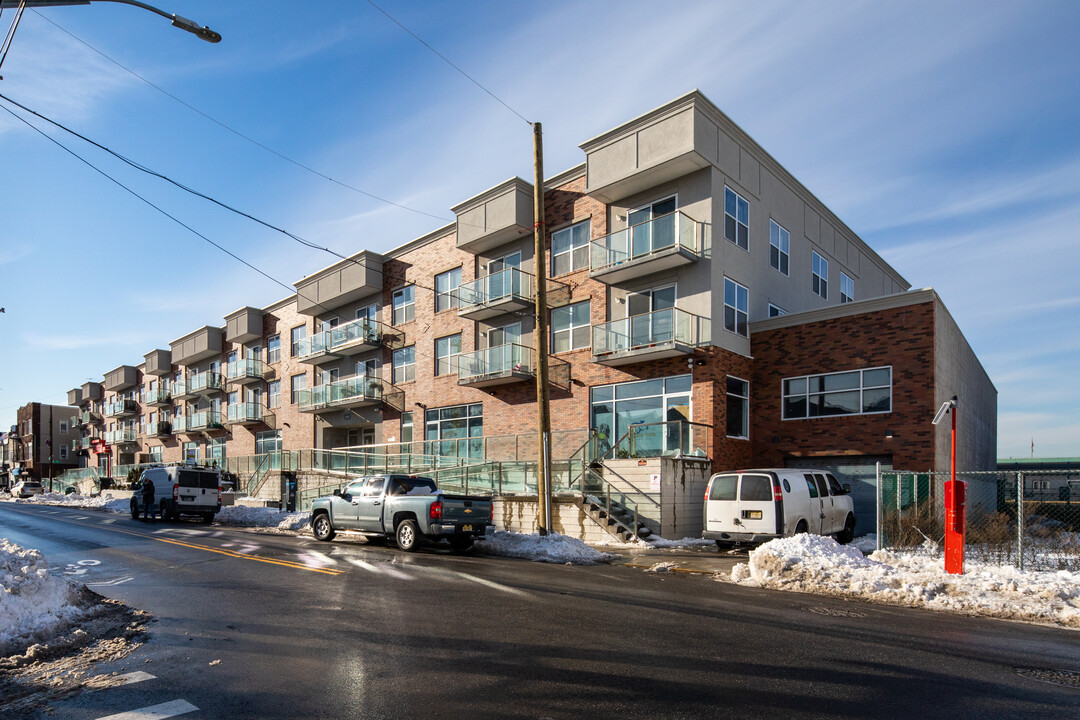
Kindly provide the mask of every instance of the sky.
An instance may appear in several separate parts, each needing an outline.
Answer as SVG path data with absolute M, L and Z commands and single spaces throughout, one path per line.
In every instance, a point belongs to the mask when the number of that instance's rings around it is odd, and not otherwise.
M 1 72 L 0 93 L 168 177 L 335 252 L 386 251 L 452 222 L 450 207 L 512 176 L 532 177 L 532 132 L 526 120 L 543 122 L 546 176 L 584 162 L 579 144 L 697 87 L 917 288 L 934 287 L 998 389 L 998 456 L 1080 456 L 1080 32 L 1080 2 L 692 2 L 552 0 L 546 3 L 382 0 L 377 4 L 514 110 L 509 110 L 366 2 L 158 0 L 160 7 L 220 32 L 223 42 L 210 45 L 144 10 L 110 2 L 26 11 Z M 31 401 L 66 403 L 66 391 L 123 364 L 139 365 L 144 354 L 246 305 L 266 306 L 291 294 L 293 283 L 336 259 L 192 196 L 0 101 L 78 155 L 80 160 L 0 108 L 0 342 L 0 428 L 14 423 L 17 407 Z M 237 262 L 210 240 L 255 266 L 274 281 Z M 13 10 L 0 14 L 0 33 L 6 32 Z

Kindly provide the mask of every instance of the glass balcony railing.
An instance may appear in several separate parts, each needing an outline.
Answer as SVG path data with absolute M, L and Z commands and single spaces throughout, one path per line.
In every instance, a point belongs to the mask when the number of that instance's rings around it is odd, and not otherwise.
M 156 422 L 150 423 L 147 426 L 147 430 L 146 434 L 149 436 L 167 436 L 172 434 L 172 423 L 168 421 L 160 421 Z
M 226 383 L 225 378 L 222 374 L 215 372 L 207 372 L 194 375 L 188 377 L 186 383 L 186 394 L 203 394 L 224 391 Z
M 133 400 L 120 400 L 106 405 L 105 410 L 105 416 L 109 417 L 113 417 L 134 414 L 138 412 L 138 404 Z
M 466 313 L 474 307 L 498 304 L 514 300 L 527 303 L 534 302 L 533 276 L 516 268 L 509 268 L 463 284 L 458 288 L 459 302 L 459 312 Z
M 404 334 L 385 326 L 382 322 L 368 318 L 361 318 L 315 334 L 298 342 L 298 356 L 301 363 L 330 354 L 357 352 L 378 346 L 400 347 L 404 342 Z
M 601 356 L 622 352 L 642 351 L 659 347 L 680 345 L 692 347 L 709 343 L 711 335 L 711 327 L 709 319 L 674 308 L 669 308 L 593 326 L 593 355 Z
M 105 432 L 104 439 L 107 444 L 114 444 L 133 443 L 138 441 L 138 431 L 132 428 Z
M 269 365 L 257 358 L 248 358 L 229 362 L 226 367 L 226 377 L 229 382 L 240 382 L 248 380 L 263 380 L 270 376 L 273 372 Z
M 273 415 L 265 406 L 260 403 L 245 402 L 243 403 L 233 403 L 228 406 L 227 413 L 227 423 L 234 424 L 263 422 L 269 425 L 273 420 Z
M 193 413 L 186 417 L 186 426 L 187 431 L 194 431 L 220 429 L 224 429 L 223 417 L 221 412 L 216 411 L 205 410 Z
M 72 416 L 68 418 L 69 427 L 78 427 L 83 424 L 81 420 L 81 416 L 78 414 Z
M 172 394 L 170 390 L 164 389 L 155 389 L 146 394 L 145 404 L 153 406 L 167 405 L 172 403 Z
M 535 349 L 517 344 L 506 344 L 460 355 L 458 361 L 458 369 L 459 383 L 464 384 L 468 382 L 486 377 L 501 375 L 519 374 L 531 376 L 535 376 Z
M 188 418 L 184 416 L 174 416 L 171 421 L 173 435 L 186 432 L 188 428 L 187 423 Z
M 398 410 L 404 408 L 404 392 L 378 377 L 358 376 L 298 391 L 299 410 L 310 412 L 340 406 L 358 405 L 367 402 L 382 402 Z
M 638 261 L 643 262 L 663 251 L 675 248 L 682 249 L 696 256 L 700 253 L 700 224 L 681 212 L 673 212 L 616 232 L 591 242 L 590 269 L 591 273 L 600 273 L 626 263 Z

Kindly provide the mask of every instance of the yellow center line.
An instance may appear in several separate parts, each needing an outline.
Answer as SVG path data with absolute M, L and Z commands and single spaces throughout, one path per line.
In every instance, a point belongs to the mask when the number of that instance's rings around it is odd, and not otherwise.
M 244 554 L 222 549 L 214 548 L 199 544 L 164 538 L 111 526 L 106 526 L 96 523 L 79 522 L 71 519 L 60 517 L 62 521 L 81 526 L 95 528 L 176 545 L 189 548 L 211 552 L 239 559 L 250 560 L 292 568 L 336 576 L 345 573 L 345 570 L 329 568 L 314 567 L 293 561 L 274 559 L 253 555 Z M 33 515 L 25 511 L 15 510 L 23 514 Z M 50 517 L 57 519 L 55 515 Z

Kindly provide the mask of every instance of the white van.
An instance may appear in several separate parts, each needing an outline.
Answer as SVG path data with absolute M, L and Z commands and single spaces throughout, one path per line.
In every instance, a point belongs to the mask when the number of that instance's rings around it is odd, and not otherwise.
M 834 535 L 839 543 L 849 543 L 854 537 L 855 517 L 849 488 L 840 484 L 831 473 L 822 470 L 785 468 L 735 471 L 715 474 L 710 480 L 705 495 L 705 523 L 704 538 L 715 540 L 719 547 L 727 547 L 737 543 L 761 543 L 776 538 L 807 532 L 823 535 Z
M 206 522 L 211 522 L 221 507 L 222 496 L 220 471 L 216 468 L 190 465 L 153 466 L 142 471 L 130 502 L 131 516 L 136 520 L 142 513 L 141 481 L 149 478 L 154 485 L 154 500 L 150 510 L 152 515 L 159 515 L 163 519 L 178 519 L 180 515 L 198 515 Z

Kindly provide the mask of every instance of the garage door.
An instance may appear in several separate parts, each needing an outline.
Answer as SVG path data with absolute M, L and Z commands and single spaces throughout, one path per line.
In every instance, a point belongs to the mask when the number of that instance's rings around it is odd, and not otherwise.
M 788 467 L 823 469 L 832 472 L 840 483 L 850 485 L 856 519 L 856 537 L 876 532 L 877 491 L 876 482 L 876 464 L 880 461 L 882 471 L 892 470 L 892 456 L 825 456 L 810 458 L 788 458 L 786 463 Z

